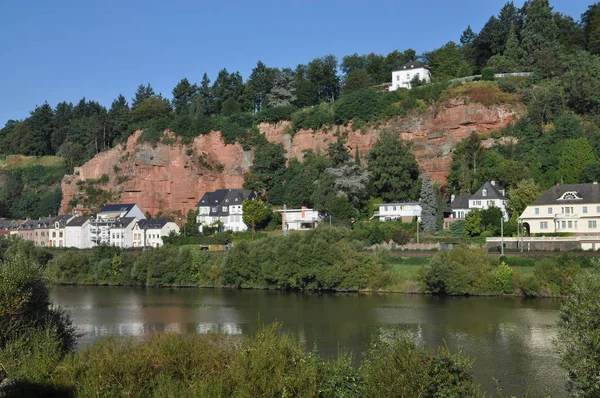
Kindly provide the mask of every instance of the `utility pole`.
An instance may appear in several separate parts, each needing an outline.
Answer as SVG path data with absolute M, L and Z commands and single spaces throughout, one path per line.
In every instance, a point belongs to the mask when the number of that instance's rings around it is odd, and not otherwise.
M 503 234 L 504 218 L 502 214 L 501 219 L 501 256 L 504 256 L 504 247 Z
M 286 226 L 287 221 L 286 218 L 286 204 L 284 204 L 283 206 L 283 210 L 282 225 L 284 237 L 288 235 L 288 232 Z
M 417 216 L 417 223 L 416 227 L 417 237 L 417 244 L 419 244 L 419 219 Z

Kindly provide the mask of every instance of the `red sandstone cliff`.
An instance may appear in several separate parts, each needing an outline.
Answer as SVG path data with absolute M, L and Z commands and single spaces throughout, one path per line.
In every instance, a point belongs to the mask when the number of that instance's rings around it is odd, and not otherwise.
M 223 145 L 219 131 L 195 138 L 191 145 L 137 144 L 138 132 L 129 138 L 126 144 L 99 154 L 82 166 L 75 169 L 75 174 L 64 178 L 62 184 L 63 197 L 60 213 L 69 213 L 75 198 L 80 205 L 86 194 L 81 181 L 101 178 L 103 174 L 109 175 L 109 183 L 98 185 L 101 189 L 113 191 L 113 199 L 122 203 L 137 203 L 143 210 L 152 213 L 185 213 L 194 207 L 204 192 L 222 188 L 238 188 L 242 186 L 244 174 L 252 164 L 253 156 L 252 151 L 243 151 L 240 145 Z M 353 155 L 357 147 L 361 156 L 365 156 L 376 141 L 381 131 L 385 129 L 398 133 L 401 138 L 412 142 L 412 148 L 421 169 L 435 181 L 442 183 L 446 181 L 451 159 L 451 153 L 456 144 L 473 132 L 482 133 L 499 129 L 518 118 L 523 112 L 522 106 L 504 105 L 489 107 L 476 103 L 467 103 L 463 100 L 453 100 L 444 105 L 387 122 L 379 126 L 353 131 L 350 126 L 339 128 L 348 134 L 347 144 Z M 287 151 L 287 156 L 301 158 L 304 150 L 311 149 L 317 153 L 325 153 L 328 144 L 336 139 L 333 134 L 337 129 L 316 132 L 301 130 L 292 136 L 285 133 L 290 122 L 283 122 L 275 125 L 261 124 L 259 128 L 269 141 L 281 143 Z

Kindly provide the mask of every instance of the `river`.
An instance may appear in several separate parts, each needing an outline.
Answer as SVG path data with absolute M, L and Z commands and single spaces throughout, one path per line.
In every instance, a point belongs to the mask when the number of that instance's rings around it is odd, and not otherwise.
M 459 350 L 473 359 L 473 370 L 475 377 L 489 394 L 495 393 L 495 377 L 505 393 L 520 395 L 530 390 L 535 396 L 550 394 L 554 397 L 566 397 L 565 385 L 566 374 L 558 365 L 558 359 L 552 344 L 560 301 L 547 299 L 492 298 L 444 298 L 421 295 L 386 294 L 329 294 L 213 289 L 152 289 L 121 287 L 76 287 L 58 286 L 51 289 L 52 300 L 70 311 L 74 323 L 83 334 L 79 342 L 79 347 L 87 347 L 99 338 L 111 335 L 140 336 L 156 332 L 201 333 L 216 331 L 237 335 L 253 333 L 259 326 L 276 320 L 282 323 L 285 329 L 295 334 L 311 349 L 315 343 L 324 355 L 335 355 L 341 350 L 351 350 L 359 359 L 374 334 L 389 328 L 399 328 L 431 348 L 446 344 L 452 351 Z

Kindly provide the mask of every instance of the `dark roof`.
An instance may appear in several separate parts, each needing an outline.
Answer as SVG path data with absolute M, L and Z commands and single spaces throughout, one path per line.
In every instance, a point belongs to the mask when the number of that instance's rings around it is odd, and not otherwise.
M 210 206 L 210 216 L 225 216 L 229 215 L 229 210 L 228 206 L 237 204 L 241 205 L 244 199 L 252 199 L 256 197 L 256 193 L 254 191 L 243 189 L 222 189 L 212 192 L 206 192 L 196 206 L 199 207 Z M 226 207 L 225 211 L 222 207 Z
M 136 206 L 135 204 L 106 204 L 101 211 L 102 212 L 128 212 Z
M 53 218 L 52 217 L 51 223 L 53 224 L 57 222 L 59 222 L 61 226 L 65 226 L 65 225 L 69 219 L 73 217 L 72 215 L 60 215 Z
M 569 184 L 557 185 L 549 189 L 534 201 L 533 200 L 532 205 L 563 204 L 600 204 L 600 185 L 596 183 L 589 183 L 587 184 Z M 572 193 L 575 195 L 567 195 L 567 198 L 561 199 L 566 193 Z
M 126 227 L 136 220 L 136 218 L 134 217 L 122 217 L 116 219 L 114 224 L 109 227 L 112 228 L 124 228 Z
M 171 220 L 165 219 L 146 219 L 144 220 L 140 220 L 138 223 L 140 228 L 143 229 L 160 229 L 164 227 Z
M 506 196 L 500 191 L 504 191 L 504 188 L 496 184 L 492 184 L 491 182 L 485 182 L 474 194 L 469 197 L 470 200 L 485 200 L 496 199 L 507 200 Z M 487 194 L 484 197 L 483 192 L 484 189 L 487 190 Z
M 404 66 L 400 69 L 403 70 L 405 70 L 423 68 L 427 68 L 429 67 L 425 64 L 419 61 L 415 61 L 417 60 L 413 61 L 410 61 L 403 65 Z
M 66 226 L 73 227 L 79 227 L 83 226 L 86 222 L 90 220 L 90 218 L 85 216 L 79 216 L 81 217 L 76 217 L 69 221 L 66 225 Z
M 457 195 L 451 203 L 450 205 L 451 209 L 468 209 L 469 205 L 468 200 L 469 202 L 470 195 Z
M 42 228 L 43 229 L 47 228 L 51 225 L 52 221 L 52 218 L 48 217 L 44 217 L 37 220 L 32 220 L 35 226 L 34 225 L 34 229 Z

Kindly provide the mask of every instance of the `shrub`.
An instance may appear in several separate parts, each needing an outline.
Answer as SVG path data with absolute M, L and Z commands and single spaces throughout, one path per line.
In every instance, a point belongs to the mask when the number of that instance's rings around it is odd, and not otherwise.
M 333 124 L 333 116 L 332 107 L 324 103 L 322 104 L 295 112 L 292 116 L 292 125 L 294 132 L 302 129 L 317 130 L 324 126 Z
M 598 293 L 600 289 L 600 275 L 596 272 L 591 273 L 587 272 L 576 278 L 571 295 L 564 301 L 560 311 L 557 325 L 558 333 L 556 344 L 561 357 L 561 365 L 568 371 L 569 381 L 569 388 L 573 396 L 582 397 L 595 397 L 600 396 L 600 385 L 597 378 L 600 373 L 600 321 L 600 303 L 598 299 Z
M 507 293 L 511 293 L 514 291 L 513 280 L 513 273 L 511 269 L 503 260 L 499 265 L 494 271 L 495 282 L 497 287 L 500 292 Z
M 472 101 L 488 106 L 495 104 L 512 103 L 516 102 L 517 96 L 513 94 L 502 92 L 502 91 L 496 82 L 483 81 L 477 82 L 469 82 L 461 84 L 457 86 L 446 89 L 440 97 L 440 100 L 445 101 L 455 98 L 467 97 Z
M 293 106 L 282 106 L 278 107 L 267 108 L 262 110 L 255 115 L 255 119 L 257 123 L 265 122 L 268 123 L 275 123 L 287 120 L 291 120 L 293 113 L 298 109 Z
M 53 333 L 60 346 L 61 352 L 69 352 L 74 348 L 76 341 L 76 334 L 69 318 L 62 309 L 53 307 L 49 295 L 49 291 L 44 280 L 41 267 L 37 261 L 22 251 L 7 254 L 0 263 L 0 348 L 4 347 L 11 341 L 33 329 L 47 329 Z
M 360 373 L 364 380 L 364 396 L 371 397 L 411 397 L 415 396 L 434 397 L 473 397 L 482 396 L 477 385 L 473 380 L 471 372 L 471 362 L 464 356 L 450 354 L 446 347 L 435 351 L 419 347 L 402 335 L 395 334 L 390 337 L 385 335 L 373 342 L 360 369 Z
M 482 69 L 482 80 L 485 81 L 493 81 L 495 72 L 493 68 L 491 67 L 486 67 Z
M 460 245 L 455 247 L 450 251 L 444 251 L 433 257 L 429 264 L 424 266 L 420 271 L 419 279 L 423 285 L 426 292 L 437 294 L 459 295 L 463 295 L 487 293 L 494 291 L 492 268 L 486 250 L 481 248 L 476 248 L 465 245 Z

